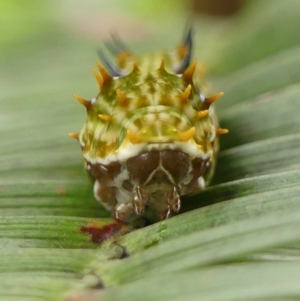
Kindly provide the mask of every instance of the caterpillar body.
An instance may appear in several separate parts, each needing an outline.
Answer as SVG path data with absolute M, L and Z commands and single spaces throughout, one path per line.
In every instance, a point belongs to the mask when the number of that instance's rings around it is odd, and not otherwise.
M 94 180 L 94 194 L 96 199 L 119 220 L 128 221 L 132 213 L 140 216 L 144 215 L 145 207 L 152 209 L 160 219 L 167 219 L 172 212 L 179 212 L 181 205 L 180 196 L 192 192 L 200 190 L 208 185 L 214 172 L 218 147 L 218 136 L 227 133 L 227 129 L 219 128 L 217 118 L 211 104 L 224 94 L 221 92 L 209 97 L 205 97 L 201 88 L 201 83 L 196 77 L 196 61 L 191 62 L 192 43 L 191 30 L 188 30 L 178 48 L 172 53 L 154 53 L 138 57 L 131 53 L 123 43 L 116 36 L 112 36 L 112 42 L 107 44 L 108 48 L 116 57 L 116 63 L 111 63 L 101 51 L 100 53 L 101 63 L 97 62 L 98 70 L 93 70 L 100 90 L 96 98 L 86 100 L 74 94 L 75 99 L 85 107 L 87 112 L 87 120 L 80 132 L 68 134 L 79 141 L 84 157 L 85 167 Z

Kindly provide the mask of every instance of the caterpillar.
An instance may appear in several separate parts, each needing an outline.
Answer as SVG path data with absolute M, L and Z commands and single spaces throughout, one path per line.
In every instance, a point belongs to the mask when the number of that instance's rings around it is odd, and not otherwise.
M 156 52 L 136 57 L 117 36 L 112 36 L 111 42 L 106 43 L 108 50 L 115 56 L 116 62 L 110 61 L 102 51 L 98 52 L 102 63 L 97 62 L 98 70 L 93 70 L 100 91 L 96 97 L 90 100 L 74 95 L 75 99 L 87 109 L 87 120 L 79 133 L 70 133 L 69 136 L 78 140 L 83 154 L 86 170 L 94 180 L 94 197 L 120 221 L 128 221 L 132 215 L 143 216 L 146 208 L 150 208 L 160 220 L 168 218 L 174 212 L 180 212 L 181 203 L 180 196 L 200 190 L 209 184 L 214 172 L 219 145 L 217 137 L 229 131 L 218 127 L 218 121 L 212 105 L 223 93 L 221 92 L 206 98 L 201 87 L 201 81 L 197 79 L 196 60 L 191 61 L 192 53 L 192 30 L 188 29 L 176 50 L 172 52 Z

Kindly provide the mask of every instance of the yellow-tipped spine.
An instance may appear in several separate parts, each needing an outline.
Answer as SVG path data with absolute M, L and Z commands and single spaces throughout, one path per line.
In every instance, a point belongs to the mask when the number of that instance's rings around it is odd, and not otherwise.
M 119 89 L 117 89 L 116 92 L 118 99 L 121 105 L 126 105 L 128 100 L 128 99 L 124 93 Z
M 183 93 L 180 95 L 180 99 L 181 99 L 183 103 L 187 103 L 188 100 L 191 93 L 192 88 L 191 84 L 189 84 Z
M 107 122 L 111 122 L 112 118 L 112 116 L 107 115 L 103 114 L 99 114 L 98 117 L 102 120 Z
M 225 92 L 220 92 L 218 93 L 217 93 L 207 98 L 205 98 L 204 105 L 205 108 L 208 108 L 216 101 L 225 94 L 223 93 Z
M 86 109 L 89 109 L 91 106 L 92 105 L 90 101 L 83 98 L 77 95 L 73 95 L 74 99 L 80 103 L 82 105 L 86 107 Z
M 108 83 L 112 80 L 112 77 L 102 65 L 100 62 L 97 62 L 97 65 L 101 75 L 103 79 L 103 85 L 104 85 Z
M 189 82 L 192 81 L 193 76 L 195 72 L 197 62 L 195 59 L 185 71 L 184 70 L 183 77 L 184 79 Z
M 133 66 L 132 74 L 133 73 L 141 71 L 140 70 L 138 66 L 138 65 L 137 61 L 134 61 Z
M 189 140 L 195 135 L 195 131 L 196 131 L 195 127 L 193 127 L 188 130 L 184 132 L 179 133 L 180 140 L 183 142 L 185 142 Z
M 93 70 L 94 77 L 95 77 L 99 88 L 101 89 L 103 85 L 103 83 L 104 81 L 102 76 L 97 70 L 93 69 L 92 72 Z
M 165 62 L 163 58 L 160 65 L 161 66 L 157 69 L 160 71 L 165 71 Z
M 134 144 L 139 143 L 140 141 L 140 140 L 139 136 L 133 133 L 132 131 L 128 130 L 127 133 L 127 137 L 130 142 Z
M 72 132 L 68 134 L 69 137 L 74 139 L 79 140 L 79 135 L 81 134 L 74 132 Z
M 225 128 L 220 128 L 216 129 L 216 135 L 218 136 L 226 134 L 230 131 L 229 130 Z
M 197 115 L 198 119 L 199 119 L 203 118 L 209 115 L 209 110 L 203 110 L 198 112 L 198 117 Z

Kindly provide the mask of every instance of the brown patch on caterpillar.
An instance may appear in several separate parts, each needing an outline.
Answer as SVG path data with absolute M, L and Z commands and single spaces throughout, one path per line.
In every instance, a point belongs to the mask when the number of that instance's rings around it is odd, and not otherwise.
M 99 164 L 91 164 L 90 162 L 86 161 L 87 169 L 90 174 L 96 179 L 100 181 L 101 181 L 102 184 L 111 184 L 116 176 L 120 173 L 121 167 L 121 165 L 117 162 L 113 162 L 107 165 Z

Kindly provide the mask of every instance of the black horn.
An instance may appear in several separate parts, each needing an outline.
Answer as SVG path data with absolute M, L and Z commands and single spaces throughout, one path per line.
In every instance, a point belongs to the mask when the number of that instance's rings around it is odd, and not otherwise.
M 124 72 L 119 68 L 112 62 L 109 60 L 103 52 L 103 51 L 99 49 L 97 52 L 99 57 L 101 61 L 108 71 L 109 72 L 111 76 L 118 77 L 124 76 Z
M 187 68 L 190 64 L 192 55 L 193 42 L 192 35 L 192 27 L 190 26 L 185 32 L 184 37 L 181 44 L 182 46 L 187 48 L 187 53 L 180 64 L 174 68 L 175 73 L 180 74 L 182 74 Z

